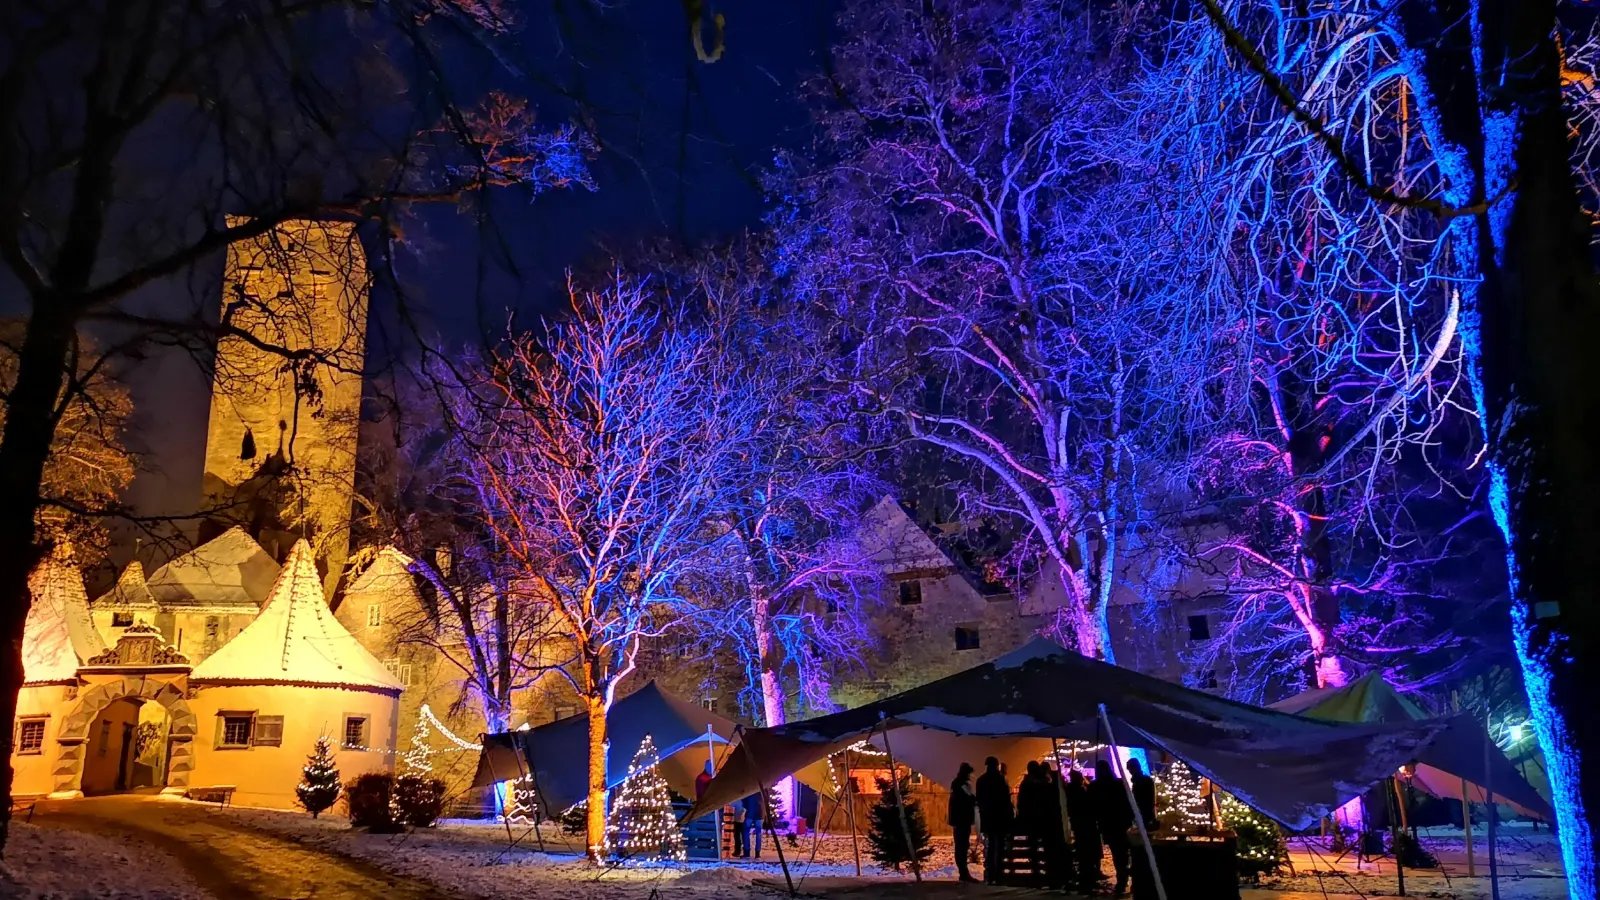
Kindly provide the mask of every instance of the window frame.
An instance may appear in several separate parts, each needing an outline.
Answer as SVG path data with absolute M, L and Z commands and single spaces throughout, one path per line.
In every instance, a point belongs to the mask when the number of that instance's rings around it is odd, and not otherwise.
M 380 628 L 384 623 L 384 604 L 380 602 L 376 602 L 367 604 L 366 613 L 366 628 Z
M 1200 613 L 1188 615 L 1186 621 L 1188 632 L 1188 640 L 1192 642 L 1202 642 L 1211 640 L 1210 622 L 1208 614 Z M 1197 636 L 1197 632 L 1201 632 L 1204 636 Z M 1202 626 L 1197 629 L 1196 624 Z
M 49 716 L 45 715 L 31 715 L 17 717 L 16 737 L 13 755 L 24 756 L 43 755 L 43 748 L 47 735 Z M 38 725 L 38 744 L 31 749 L 27 749 L 24 737 L 28 727 Z
M 134 613 L 126 611 L 113 611 L 111 614 L 111 627 L 118 628 L 125 628 L 133 626 L 135 623 Z
M 218 726 L 215 749 L 220 750 L 247 750 L 254 746 L 254 737 L 257 714 L 255 710 L 219 710 L 217 714 Z M 230 721 L 245 720 L 245 733 L 243 742 L 230 742 L 228 733 Z
M 960 652 L 981 649 L 981 627 L 972 625 L 955 626 L 954 633 L 955 651 Z
M 899 606 L 919 606 L 923 604 L 924 598 L 921 581 L 920 579 L 911 578 L 898 581 L 897 586 L 897 601 Z M 908 597 L 915 597 L 909 600 Z
M 343 718 L 343 727 L 341 735 L 341 748 L 348 750 L 367 750 L 370 738 L 369 727 L 370 717 L 364 714 L 354 714 L 346 713 Z M 350 742 L 351 726 L 353 722 L 359 722 L 359 742 Z

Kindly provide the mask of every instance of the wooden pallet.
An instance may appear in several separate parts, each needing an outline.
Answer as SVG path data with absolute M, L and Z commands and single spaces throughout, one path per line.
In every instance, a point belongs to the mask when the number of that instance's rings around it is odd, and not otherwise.
M 1001 883 L 1005 885 L 1036 887 L 1046 887 L 1053 883 L 1054 873 L 1051 869 L 1052 860 L 1046 840 L 1025 835 L 1012 835 L 1007 852 L 1002 861 Z

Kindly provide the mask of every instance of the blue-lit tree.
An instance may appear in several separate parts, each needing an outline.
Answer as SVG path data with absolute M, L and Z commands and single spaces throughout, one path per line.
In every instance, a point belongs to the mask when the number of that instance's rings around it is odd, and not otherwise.
M 1220 35 L 1278 102 L 1281 119 L 1322 150 L 1322 164 L 1380 203 L 1432 213 L 1442 232 L 1442 259 L 1452 268 L 1460 298 L 1459 328 L 1474 405 L 1485 424 L 1489 507 L 1505 539 L 1511 590 L 1511 629 L 1537 733 L 1546 752 L 1571 897 L 1584 899 L 1597 893 L 1595 833 L 1589 817 L 1600 805 L 1600 723 L 1589 712 L 1600 635 L 1595 606 L 1586 595 L 1592 550 L 1600 536 L 1593 512 L 1600 495 L 1589 432 L 1600 417 L 1600 396 L 1588 389 L 1587 352 L 1600 323 L 1600 285 L 1593 255 L 1594 223 L 1580 205 L 1581 189 L 1594 182 L 1585 148 L 1592 145 L 1591 70 L 1563 63 L 1557 3 L 1502 0 L 1448 0 L 1338 9 L 1356 20 L 1347 41 L 1293 57 L 1263 55 L 1254 37 L 1263 21 L 1244 11 L 1205 0 L 1206 11 Z M 1384 62 L 1355 84 L 1401 83 L 1425 138 L 1431 184 L 1417 184 L 1404 169 L 1375 170 L 1362 166 L 1341 120 L 1317 116 L 1304 99 L 1356 45 Z M 1283 11 L 1268 3 L 1264 22 L 1281 24 Z
M 1191 259 L 1192 226 L 1172 204 L 1165 174 L 1128 164 L 1135 149 L 1107 137 L 1120 112 L 1102 89 L 1131 63 L 1116 14 L 1017 0 L 982 4 L 899 2 L 851 3 L 841 17 L 842 40 L 816 102 L 824 136 L 816 164 L 785 160 L 777 180 L 787 199 L 775 220 L 781 239 L 780 264 L 804 297 L 855 329 L 850 342 L 856 390 L 866 403 L 967 471 L 963 499 L 972 515 L 1002 518 L 1021 526 L 1016 563 L 1051 574 L 1061 599 L 1052 632 L 1087 655 L 1112 658 L 1106 613 L 1133 531 L 1145 522 L 1165 454 L 1185 444 L 1212 411 L 1217 367 L 1210 364 L 1223 309 L 1194 287 L 1210 270 Z
M 509 583 L 547 611 L 553 639 L 541 649 L 582 700 L 589 720 L 587 846 L 593 860 L 604 851 L 607 715 L 619 682 L 634 670 L 641 644 L 680 624 L 692 604 L 686 588 L 723 563 L 726 541 L 715 525 L 726 508 L 727 475 L 737 464 L 754 401 L 706 328 L 694 324 L 672 300 L 640 281 L 619 276 L 601 291 L 572 291 L 568 315 L 535 332 L 513 335 L 456 383 L 450 405 L 465 478 L 471 485 L 475 523 L 510 568 Z

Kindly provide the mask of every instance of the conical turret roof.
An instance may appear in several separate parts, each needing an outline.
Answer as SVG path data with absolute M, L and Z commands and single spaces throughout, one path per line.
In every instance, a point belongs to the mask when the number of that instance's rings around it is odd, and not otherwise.
M 106 645 L 92 623 L 81 573 L 73 561 L 70 548 L 63 543 L 30 574 L 29 581 L 32 603 L 26 620 L 23 644 L 24 683 L 55 682 L 75 679 L 79 667 L 90 658 L 106 649 Z
M 399 693 L 404 686 L 337 621 L 325 600 L 312 549 L 304 539 L 295 544 L 256 619 L 193 670 L 191 681 L 263 684 L 303 684 L 370 689 Z
M 145 609 L 156 608 L 157 604 L 148 586 L 141 563 L 136 558 L 123 570 L 117 582 L 111 590 L 92 601 L 91 607 L 99 609 Z
M 173 559 L 154 571 L 149 577 L 148 588 L 159 604 L 169 607 L 261 607 L 280 572 L 279 566 L 261 545 L 240 527 L 233 527 L 189 552 Z

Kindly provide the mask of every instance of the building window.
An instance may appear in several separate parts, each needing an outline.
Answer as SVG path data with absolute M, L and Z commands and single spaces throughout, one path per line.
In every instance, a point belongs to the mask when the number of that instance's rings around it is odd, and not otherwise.
M 1207 615 L 1201 614 L 1197 615 L 1191 615 L 1187 618 L 1190 641 L 1205 641 L 1210 639 L 1209 619 Z
M 1201 689 L 1208 690 L 1214 690 L 1218 688 L 1218 679 L 1215 670 L 1209 670 L 1200 674 L 1198 680 L 1198 685 Z
M 346 716 L 344 722 L 343 743 L 346 748 L 357 749 L 365 749 L 367 742 L 367 718 L 363 716 Z
M 922 586 L 920 581 L 916 580 L 899 581 L 898 588 L 898 597 L 900 605 L 916 605 L 922 603 Z
M 374 603 L 367 606 L 366 625 L 370 628 L 380 627 L 383 623 L 383 605 Z
M 100 723 L 99 736 L 97 742 L 97 755 L 103 757 L 107 755 L 110 739 L 112 723 L 108 720 L 102 720 Z
M 383 661 L 386 669 L 404 686 L 409 687 L 412 683 L 412 665 L 408 663 L 403 663 L 397 658 L 390 658 Z
M 703 697 L 701 701 L 701 705 L 704 710 L 715 712 L 717 707 L 717 697 Z
M 205 639 L 209 642 L 215 642 L 219 636 L 220 624 L 220 619 L 216 616 L 208 616 L 205 621 Z
M 969 626 L 955 628 L 955 649 L 959 651 L 980 649 L 980 632 L 978 628 Z
M 241 749 L 251 747 L 252 735 L 255 718 L 254 713 L 240 712 L 238 713 L 225 713 L 221 715 L 221 733 L 218 743 L 218 749 Z
M 123 628 L 132 626 L 134 623 L 134 615 L 130 612 L 112 612 L 112 627 L 119 627 Z
M 42 753 L 47 718 L 33 718 L 20 720 L 17 734 L 16 751 L 17 755 L 36 755 Z
M 577 715 L 577 707 L 573 705 L 565 703 L 559 703 L 554 706 L 554 720 L 563 720 Z
M 924 782 L 924 777 L 921 772 L 913 770 L 910 774 L 908 780 L 910 785 L 915 786 L 921 786 Z
M 281 747 L 284 716 L 257 716 L 254 720 L 253 732 L 251 736 L 251 745 L 261 747 Z

